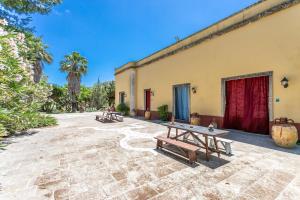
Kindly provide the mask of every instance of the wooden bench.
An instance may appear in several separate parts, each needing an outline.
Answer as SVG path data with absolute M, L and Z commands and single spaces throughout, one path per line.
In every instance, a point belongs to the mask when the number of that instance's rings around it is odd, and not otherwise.
M 104 113 L 101 115 L 96 115 L 96 120 L 101 122 L 105 122 L 105 121 L 109 120 L 106 114 Z
M 160 136 L 154 138 L 157 139 L 157 149 L 161 149 L 164 148 L 163 143 L 165 143 L 170 144 L 175 146 L 184 152 L 185 156 L 186 157 L 188 158 L 190 163 L 193 164 L 195 163 L 197 159 L 196 152 L 198 149 L 199 151 L 199 147 L 194 145 L 190 144 L 180 141 L 164 137 Z M 176 153 L 175 151 L 174 153 Z
M 119 115 L 116 115 L 116 120 L 120 122 L 123 122 L 123 116 Z
M 224 150 L 227 155 L 231 155 L 232 154 L 231 143 L 233 143 L 233 141 L 228 139 L 217 137 L 216 136 L 217 143 L 219 143 L 224 147 L 219 149 L 222 150 Z M 215 146 L 214 141 L 212 137 L 208 137 L 209 141 L 210 139 L 209 144 L 210 148 L 215 148 Z

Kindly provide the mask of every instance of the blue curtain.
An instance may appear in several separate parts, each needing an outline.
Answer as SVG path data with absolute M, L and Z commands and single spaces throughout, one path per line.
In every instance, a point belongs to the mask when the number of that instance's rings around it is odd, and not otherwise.
M 189 86 L 187 85 L 183 85 L 179 86 L 176 86 L 174 90 L 175 94 L 174 93 L 175 101 L 175 118 L 179 120 L 188 121 L 189 117 Z

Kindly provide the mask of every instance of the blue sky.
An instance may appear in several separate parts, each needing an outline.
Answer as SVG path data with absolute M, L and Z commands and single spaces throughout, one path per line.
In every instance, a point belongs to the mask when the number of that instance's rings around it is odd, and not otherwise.
M 62 4 L 55 7 L 49 15 L 34 15 L 32 25 L 36 27 L 36 34 L 42 36 L 54 58 L 53 64 L 46 66 L 44 71 L 48 77 L 50 82 L 62 85 L 66 83 L 66 74 L 59 72 L 59 63 L 65 55 L 75 51 L 79 52 L 88 59 L 89 63 L 88 74 L 82 79 L 82 83 L 88 86 L 94 85 L 99 76 L 101 81 L 114 80 L 114 68 L 118 67 L 130 61 L 138 60 L 154 52 L 175 42 L 175 35 L 181 39 L 250 5 L 258 1 L 256 0 L 245 0 L 241 1 L 233 0 L 137 0 L 64 0 Z

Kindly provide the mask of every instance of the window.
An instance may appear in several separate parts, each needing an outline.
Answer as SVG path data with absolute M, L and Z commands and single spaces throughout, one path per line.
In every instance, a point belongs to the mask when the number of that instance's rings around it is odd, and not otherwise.
M 119 95 L 119 103 L 121 104 L 125 103 L 125 92 L 120 92 Z

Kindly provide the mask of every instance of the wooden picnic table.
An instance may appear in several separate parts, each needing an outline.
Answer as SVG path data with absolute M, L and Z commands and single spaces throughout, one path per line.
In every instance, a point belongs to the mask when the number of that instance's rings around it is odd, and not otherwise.
M 214 131 L 208 131 L 210 130 L 206 127 L 198 126 L 187 124 L 179 123 L 175 122 L 173 123 L 169 122 L 171 123 L 165 123 L 161 124 L 165 126 L 169 129 L 168 130 L 167 138 L 170 138 L 175 140 L 179 140 L 180 137 L 184 137 L 182 141 L 188 143 L 193 144 L 201 148 L 205 149 L 206 153 L 206 159 L 209 160 L 211 152 L 216 151 L 218 155 L 219 158 L 220 156 L 220 151 L 218 146 L 216 137 L 219 136 L 224 135 L 229 133 L 229 131 L 217 129 L 212 130 Z M 209 146 L 208 137 L 212 137 L 215 144 L 215 149 L 210 148 Z M 175 129 L 176 131 L 176 136 L 172 137 L 170 137 L 171 129 Z M 187 138 L 191 135 L 194 141 L 195 142 L 192 142 Z M 182 130 L 183 132 L 179 134 L 178 130 Z M 204 137 L 204 140 L 199 137 L 200 135 Z
M 118 115 L 122 115 L 120 114 L 122 113 L 113 111 L 109 111 L 107 112 L 103 112 L 106 114 L 107 118 L 111 120 L 116 119 Z
M 101 120 L 99 121 L 103 120 L 102 121 L 106 119 L 111 121 L 118 118 L 117 117 L 117 116 L 121 116 L 121 113 L 119 112 L 105 111 L 102 113 L 102 117 L 101 115 L 96 115 L 96 120 Z

